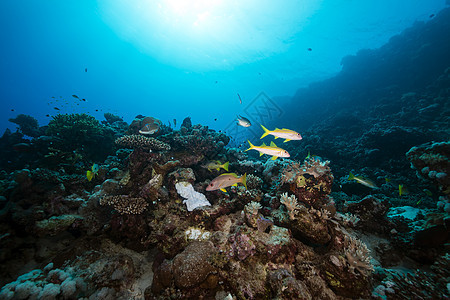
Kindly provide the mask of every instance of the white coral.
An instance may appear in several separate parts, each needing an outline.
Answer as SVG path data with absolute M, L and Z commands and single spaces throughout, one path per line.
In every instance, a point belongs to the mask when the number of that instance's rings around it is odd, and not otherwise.
M 374 268 L 371 262 L 370 250 L 367 247 L 365 243 L 358 239 L 347 234 L 345 237 L 347 244 L 345 251 L 345 256 L 347 259 L 350 271 L 355 274 L 355 269 L 359 271 L 362 275 L 366 276 L 372 272 Z
M 295 210 L 300 208 L 297 202 L 297 199 L 295 195 L 288 196 L 288 193 L 286 192 L 281 195 L 280 202 L 285 205 L 288 211 L 289 216 L 292 221 L 295 217 L 295 213 L 296 214 Z
M 192 185 L 188 182 L 179 182 L 175 184 L 175 187 L 179 195 L 186 199 L 182 202 L 185 203 L 188 211 L 192 211 L 197 208 L 199 207 L 206 206 L 211 206 L 210 202 L 207 200 L 206 196 L 201 193 L 195 191 Z

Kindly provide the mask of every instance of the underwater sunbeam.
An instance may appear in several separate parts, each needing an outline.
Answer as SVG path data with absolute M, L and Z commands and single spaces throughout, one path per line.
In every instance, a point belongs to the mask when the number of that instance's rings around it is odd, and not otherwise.
M 246 1 L 200 0 L 191 1 L 171 0 L 148 1 L 140 0 L 121 0 L 117 1 L 100 1 L 99 6 L 105 21 L 123 38 L 129 41 L 142 52 L 165 64 L 192 71 L 204 71 L 222 69 L 230 69 L 241 64 L 257 61 L 287 50 L 293 37 L 304 27 L 309 17 L 319 6 L 320 1 L 305 1 L 300 5 L 295 0 L 283 0 L 283 5 L 270 1 L 260 1 L 250 0 Z

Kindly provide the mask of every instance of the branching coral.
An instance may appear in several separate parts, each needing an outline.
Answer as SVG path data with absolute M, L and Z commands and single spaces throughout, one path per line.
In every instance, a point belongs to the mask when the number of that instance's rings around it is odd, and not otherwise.
M 113 134 L 111 130 L 105 130 L 103 125 L 102 125 L 93 117 L 86 114 L 60 114 L 53 117 L 53 118 L 49 123 L 45 134 L 55 137 L 52 147 L 63 151 L 72 151 L 76 150 L 82 153 L 83 157 L 92 160 L 103 160 L 106 156 L 111 154 L 112 150 Z
M 49 123 L 47 129 L 46 134 L 56 136 L 66 141 L 70 141 L 77 144 L 82 145 L 86 140 L 90 138 L 94 135 L 98 135 L 102 134 L 102 128 L 100 123 L 93 117 L 89 115 L 85 114 L 57 114 Z
M 248 174 L 246 180 L 248 189 L 261 189 L 263 184 L 263 180 L 259 177 L 252 174 Z
M 116 145 L 132 148 L 140 148 L 154 150 L 169 150 L 171 149 L 170 145 L 154 138 L 140 135 L 126 135 L 115 140 Z
M 108 205 L 113 206 L 115 210 L 116 210 L 121 214 L 141 214 L 147 208 L 148 204 L 143 198 L 133 198 L 126 195 L 118 195 L 116 196 L 106 196 L 100 200 L 100 205 L 105 206 L 103 205 Z
M 345 255 L 350 271 L 355 274 L 355 270 L 359 271 L 362 275 L 367 276 L 374 270 L 371 260 L 370 252 L 366 245 L 360 240 L 347 234 L 345 236 L 346 249 L 345 247 Z
M 295 210 L 300 208 L 297 202 L 297 197 L 296 199 L 295 195 L 288 196 L 288 193 L 286 192 L 281 195 L 280 202 L 285 205 L 288 211 L 289 216 L 291 220 L 295 219 L 296 212 L 297 211 Z

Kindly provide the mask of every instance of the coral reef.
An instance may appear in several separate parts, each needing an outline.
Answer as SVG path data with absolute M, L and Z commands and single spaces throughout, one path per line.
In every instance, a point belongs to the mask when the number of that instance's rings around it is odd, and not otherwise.
M 153 150 L 169 150 L 171 149 L 170 145 L 151 137 L 147 137 L 140 135 L 126 135 L 115 140 L 115 143 L 120 146 L 123 146 L 131 148 L 137 148 Z
M 28 115 L 20 114 L 17 117 L 9 119 L 9 121 L 18 125 L 19 126 L 19 130 L 25 135 L 32 137 L 38 137 L 41 133 L 39 129 L 38 121 L 33 117 Z
M 116 196 L 108 196 L 104 197 L 99 201 L 100 205 L 108 205 L 113 206 L 115 210 L 121 214 L 140 214 L 147 208 L 148 204 L 143 198 L 132 198 L 126 195 L 118 195 Z
M 130 126 L 118 116 L 107 114 L 101 123 L 86 114 L 56 115 L 45 130 L 29 118 L 15 121 L 21 128 L 16 132 L 7 131 L 0 139 L 0 275 L 0 299 L 332 299 L 448 299 L 449 268 L 448 242 L 450 238 L 448 163 L 449 159 L 448 127 L 450 67 L 438 65 L 432 78 L 418 90 L 389 74 L 389 87 L 376 82 L 361 85 L 362 76 L 355 79 L 357 86 L 338 87 L 321 83 L 300 91 L 295 98 L 320 87 L 319 99 L 337 99 L 352 106 L 337 110 L 334 103 L 324 106 L 313 101 L 301 111 L 307 114 L 319 105 L 321 112 L 297 121 L 297 114 L 291 125 L 304 125 L 302 143 L 289 142 L 284 145 L 291 155 L 289 159 L 264 161 L 228 145 L 230 137 L 186 118 L 178 130 L 165 126 L 154 117 L 137 116 Z M 364 64 L 376 78 L 381 79 L 373 67 L 381 62 L 379 54 L 397 50 L 395 38 L 384 49 L 363 51 L 354 57 L 345 59 L 342 73 L 335 80 L 348 80 Z M 205 190 L 211 181 L 224 171 L 204 169 L 205 164 L 211 161 L 229 162 L 229 171 L 247 175 L 248 190 L 242 185 L 229 187 L 226 192 Z M 357 183 L 348 183 L 347 175 L 355 170 L 376 182 L 378 188 L 368 188 Z M 95 171 L 95 177 L 90 181 L 85 177 L 88 170 Z M 359 105 L 362 98 L 370 100 L 370 105 Z M 288 109 L 297 111 L 304 105 L 300 103 Z M 404 33 L 399 39 L 412 38 L 411 33 Z M 366 92 L 367 84 L 378 89 Z M 393 73 L 408 74 L 403 69 Z
M 437 186 L 442 193 L 449 195 L 450 193 L 450 176 L 446 173 L 450 173 L 450 142 L 443 142 L 437 143 L 435 142 L 414 147 L 409 150 L 406 154 L 407 157 L 417 171 L 417 176 L 421 177 L 428 181 L 430 181 Z

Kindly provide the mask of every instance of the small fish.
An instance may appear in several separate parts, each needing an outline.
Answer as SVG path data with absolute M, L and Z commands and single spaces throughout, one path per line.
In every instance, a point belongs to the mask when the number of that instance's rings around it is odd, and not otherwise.
M 210 191 L 219 190 L 226 192 L 226 188 L 232 186 L 237 186 L 238 182 L 245 186 L 246 190 L 247 189 L 246 180 L 246 173 L 240 177 L 239 177 L 234 173 L 225 173 L 213 179 L 210 184 L 206 187 L 206 191 Z
M 77 95 L 73 94 L 75 95 L 73 95 L 71 96 L 77 99 L 80 99 Z
M 431 18 L 432 18 L 436 15 L 434 14 L 432 14 L 428 17 Z
M 244 127 L 249 127 L 251 126 L 251 122 L 246 118 L 238 115 L 237 118 L 237 125 Z
M 59 111 L 60 109 L 58 107 L 54 107 L 54 109 Z
M 264 154 L 270 155 L 273 157 L 270 159 L 274 160 L 278 158 L 279 157 L 286 157 L 284 158 L 290 157 L 290 154 L 285 150 L 278 147 L 277 146 L 273 141 L 271 142 L 270 146 L 266 146 L 264 142 L 261 146 L 254 146 L 248 139 L 248 142 L 250 146 L 251 147 L 247 149 L 244 151 L 252 150 L 256 150 L 260 152 L 260 157 Z
M 214 121 L 217 121 L 217 118 L 215 118 Z
M 307 48 L 308 51 L 312 51 L 312 48 Z
M 241 98 L 239 94 L 240 93 L 237 93 L 238 99 L 239 97 L 240 104 L 242 104 L 243 103 Z
M 11 109 L 12 112 L 16 110 L 12 109 Z
M 308 153 L 306 157 L 305 156 L 305 160 L 308 160 L 311 156 L 310 151 L 308 151 Z
M 50 115 L 48 114 L 46 114 L 46 117 L 50 117 Z
M 86 101 L 87 100 L 83 98 L 83 99 L 80 100 L 86 102 Z M 78 105 L 78 104 L 77 103 L 77 105 Z
M 376 184 L 371 180 L 369 179 L 358 176 L 354 176 L 350 171 L 348 178 L 348 180 L 353 180 L 363 185 L 373 189 L 377 188 Z
M 221 167 L 223 169 L 227 171 L 228 171 L 229 163 L 230 162 L 227 162 L 223 164 L 222 165 L 220 161 L 211 161 L 202 166 L 210 171 L 215 170 L 219 171 Z
M 87 72 L 87 68 L 85 68 L 85 72 Z
M 176 123 L 177 123 L 176 119 L 173 119 L 174 127 L 176 127 Z
M 89 170 L 86 172 L 86 176 L 89 182 L 90 181 L 97 175 L 98 175 L 99 167 L 99 165 L 94 163 L 91 168 L 91 170 Z
M 423 189 L 423 191 L 427 196 L 432 197 L 433 193 L 428 189 Z
M 406 186 L 405 186 L 401 184 L 399 184 L 399 196 L 405 195 L 410 193 L 409 192 Z
M 293 140 L 301 140 L 302 138 L 300 134 L 292 130 L 283 128 L 284 129 L 280 129 L 276 128 L 276 129 L 271 131 L 266 128 L 262 125 L 261 126 L 264 131 L 264 133 L 261 137 L 261 139 L 268 135 L 272 135 L 276 138 L 275 139 L 279 138 L 283 138 L 286 140 L 283 142 L 287 142 Z

